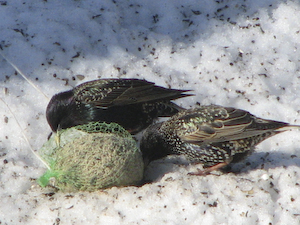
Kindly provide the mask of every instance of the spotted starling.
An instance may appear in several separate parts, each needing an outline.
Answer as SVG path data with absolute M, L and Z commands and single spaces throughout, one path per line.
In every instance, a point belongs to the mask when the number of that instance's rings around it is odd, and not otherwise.
M 173 116 L 167 121 L 152 125 L 145 130 L 141 142 L 141 149 L 146 166 L 151 161 L 171 154 L 180 155 L 184 155 L 187 159 L 193 163 L 202 163 L 205 169 L 191 174 L 198 175 L 204 175 L 209 173 L 214 170 L 221 168 L 232 162 L 237 162 L 241 160 L 246 156 L 253 152 L 255 146 L 266 139 L 272 136 L 292 128 L 300 128 L 300 126 L 294 125 L 290 125 L 287 123 L 259 118 L 243 110 L 233 108 L 212 105 L 198 107 L 193 109 L 183 110 Z
M 59 129 L 64 129 L 94 121 L 108 122 L 113 122 L 117 123 L 133 134 L 137 133 L 148 126 L 158 117 L 172 116 L 183 108 L 170 101 L 172 100 L 191 95 L 183 93 L 189 90 L 170 89 L 158 86 L 151 82 L 145 80 L 133 79 L 100 79 L 80 84 L 71 90 L 59 93 L 53 96 L 48 105 L 46 111 L 47 120 L 52 130 L 55 132 Z

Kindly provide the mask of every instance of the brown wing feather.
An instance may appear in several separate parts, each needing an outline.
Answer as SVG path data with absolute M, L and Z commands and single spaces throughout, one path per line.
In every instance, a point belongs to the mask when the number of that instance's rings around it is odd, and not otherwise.
M 205 142 L 218 142 L 234 140 L 245 138 L 275 130 L 282 127 L 288 126 L 288 124 L 286 123 L 263 119 L 257 118 L 248 112 L 243 110 L 231 108 L 223 108 L 216 106 L 211 106 L 209 109 L 209 115 L 211 119 L 208 121 L 195 123 L 194 118 L 188 118 L 194 122 L 192 123 L 195 127 L 190 127 L 188 132 L 182 132 L 179 136 L 182 140 L 188 142 L 197 144 L 197 143 L 201 144 Z M 200 117 L 202 112 L 200 107 L 198 112 Z M 222 113 L 222 109 L 225 110 Z

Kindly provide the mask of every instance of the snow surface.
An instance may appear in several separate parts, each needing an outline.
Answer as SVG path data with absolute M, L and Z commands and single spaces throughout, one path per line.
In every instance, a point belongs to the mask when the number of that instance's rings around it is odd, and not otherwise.
M 163 0 L 159 1 L 115 0 L 38 0 L 0 0 L 0 43 L 2 52 L 26 74 L 49 98 L 54 94 L 71 88 L 80 83 L 99 78 L 117 77 L 146 79 L 162 86 L 194 90 L 195 96 L 177 100 L 178 104 L 188 108 L 199 102 L 203 104 L 217 104 L 245 109 L 260 117 L 288 122 L 294 124 L 300 124 L 300 71 L 300 1 L 260 0 L 197 0 Z M 154 182 L 138 187 L 112 188 L 91 193 L 68 193 L 56 192 L 50 187 L 43 189 L 36 184 L 36 179 L 45 172 L 45 167 L 32 153 L 22 135 L 23 131 L 34 149 L 39 149 L 46 140 L 50 130 L 45 118 L 45 109 L 49 100 L 27 83 L 5 60 L 0 58 L 0 97 L 8 104 L 20 123 L 22 130 L 4 103 L 0 102 L 0 224 L 207 224 L 300 224 L 300 131 L 289 131 L 266 140 L 257 147 L 257 151 L 244 161 L 233 166 L 233 170 L 241 172 L 203 176 L 188 176 L 187 172 L 196 170 L 197 166 L 182 164 L 180 160 L 172 158 L 153 162 L 147 170 L 146 178 Z

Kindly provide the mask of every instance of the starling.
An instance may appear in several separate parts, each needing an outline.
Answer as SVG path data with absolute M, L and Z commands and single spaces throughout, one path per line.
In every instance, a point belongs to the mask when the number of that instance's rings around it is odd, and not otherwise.
M 300 128 L 296 125 L 291 125 L 287 123 L 259 118 L 246 111 L 229 107 L 225 107 L 214 105 L 197 107 L 193 109 L 183 110 L 173 116 L 167 121 L 152 125 L 145 130 L 141 142 L 141 150 L 143 155 L 145 166 L 151 161 L 173 154 L 176 155 L 184 155 L 191 163 L 202 163 L 205 169 L 191 174 L 198 175 L 202 175 L 209 174 L 211 171 L 222 168 L 232 162 L 238 162 L 253 152 L 255 146 L 269 137 L 293 128 Z
M 66 129 L 77 125 L 81 125 L 96 121 L 109 123 L 114 122 L 120 125 L 132 134 L 137 133 L 148 126 L 158 117 L 162 117 L 171 116 L 177 113 L 182 108 L 170 101 L 172 100 L 191 95 L 183 93 L 189 90 L 170 89 L 158 86 L 151 82 L 145 80 L 133 79 L 99 79 L 81 84 L 71 90 L 59 93 L 53 96 L 48 105 L 46 111 L 47 120 L 52 130 L 55 132 L 59 129 Z

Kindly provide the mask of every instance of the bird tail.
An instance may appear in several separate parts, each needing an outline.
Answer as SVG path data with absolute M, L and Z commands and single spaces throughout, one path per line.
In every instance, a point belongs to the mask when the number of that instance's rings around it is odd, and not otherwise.
M 289 126 L 285 126 L 277 129 L 275 131 L 281 132 L 288 131 L 294 129 L 300 129 L 300 125 L 287 125 Z

